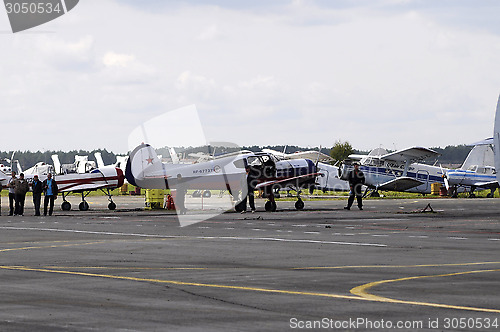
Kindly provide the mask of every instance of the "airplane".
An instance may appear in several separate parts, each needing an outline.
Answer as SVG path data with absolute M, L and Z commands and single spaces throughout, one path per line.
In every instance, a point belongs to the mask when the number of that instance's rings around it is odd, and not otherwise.
M 484 190 L 490 189 L 490 192 L 486 197 L 493 197 L 494 191 L 500 186 L 496 178 L 496 171 L 494 166 L 494 154 L 492 146 L 493 142 L 493 137 L 479 142 L 475 143 L 473 148 L 468 155 L 463 164 L 459 169 L 449 170 L 444 174 L 444 183 L 451 197 L 457 198 L 458 188 L 470 188 L 469 197 L 475 197 L 474 191 L 477 189 Z
M 276 211 L 276 204 L 273 194 L 276 188 L 294 185 L 301 187 L 308 183 L 313 185 L 318 174 L 317 167 L 311 159 L 303 159 L 280 161 L 270 154 L 264 153 L 246 153 L 228 156 L 221 156 L 216 159 L 193 164 L 172 164 L 162 163 L 151 145 L 142 143 L 131 152 L 128 160 L 125 175 L 130 184 L 149 189 L 175 189 L 181 187 L 185 189 L 212 190 L 227 190 L 234 198 L 246 185 L 246 176 L 245 169 L 248 165 L 258 172 L 258 180 L 257 189 L 262 189 L 269 200 L 265 204 L 266 211 Z M 301 209 L 305 206 L 299 195 L 295 205 L 297 209 Z M 239 210 L 239 204 L 235 204 L 235 210 Z
M 88 156 L 75 156 L 75 162 L 72 164 L 61 164 L 57 155 L 52 155 L 52 159 L 54 163 L 54 178 L 57 182 L 59 190 L 62 194 L 63 201 L 60 208 L 64 211 L 69 211 L 72 204 L 65 199 L 71 192 L 81 194 L 82 200 L 79 206 L 79 210 L 86 211 L 90 208 L 85 199 L 91 191 L 99 190 L 108 196 L 109 203 L 108 210 L 116 210 L 116 205 L 112 199 L 111 190 L 122 186 L 125 178 L 122 170 L 114 165 L 105 166 L 99 153 L 96 158 L 103 167 L 96 167 L 96 163 L 88 160 Z
M 343 161 L 339 167 L 339 174 L 341 179 L 348 180 L 348 174 L 353 168 L 353 162 L 359 162 L 359 168 L 365 175 L 366 195 L 368 190 L 372 189 L 371 197 L 379 197 L 378 190 L 387 191 L 404 191 L 425 194 L 431 194 L 431 184 L 438 182 L 444 185 L 444 180 L 443 175 L 448 170 L 441 167 L 434 166 L 417 163 L 432 157 L 437 157 L 439 154 L 433 150 L 422 147 L 412 147 L 390 153 L 382 148 L 378 148 L 372 151 L 367 155 L 357 155 L 353 154 Z
M 326 163 L 333 161 L 333 158 L 325 154 L 318 151 L 310 151 L 298 152 L 291 154 L 287 154 L 284 152 L 279 152 L 272 149 L 264 149 L 261 151 L 272 154 L 279 160 L 299 159 L 308 158 L 306 159 L 316 160 L 317 169 L 320 174 L 317 178 L 315 186 L 309 186 L 310 193 L 312 194 L 312 190 L 317 189 L 324 191 L 322 192 L 331 191 L 349 191 L 350 189 L 348 182 L 339 178 L 338 174 L 339 172 L 339 167 Z
M 52 173 L 54 178 L 57 182 L 59 191 L 62 195 L 63 201 L 60 208 L 64 211 L 69 211 L 72 204 L 65 199 L 71 192 L 81 194 L 82 201 L 79 205 L 79 210 L 86 211 L 89 209 L 89 205 L 85 200 L 91 191 L 99 190 L 108 196 L 109 202 L 108 209 L 112 210 L 116 209 L 116 204 L 113 202 L 110 190 L 120 187 L 124 182 L 124 174 L 122 170 L 114 165 L 97 167 L 95 162 L 88 160 L 88 156 L 75 156 L 75 162 L 72 164 L 61 164 L 57 155 L 52 155 L 53 165 L 47 164 L 43 162 L 39 162 L 32 167 L 24 171 L 25 177 L 30 183 L 34 175 L 38 175 L 41 181 L 45 180 L 48 173 Z M 103 165 L 101 155 L 96 155 L 97 163 Z

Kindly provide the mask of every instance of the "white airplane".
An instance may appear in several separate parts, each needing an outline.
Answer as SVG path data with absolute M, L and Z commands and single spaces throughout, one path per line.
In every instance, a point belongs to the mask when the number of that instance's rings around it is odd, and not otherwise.
M 61 164 L 57 155 L 52 155 L 55 173 L 54 176 L 57 182 L 59 190 L 62 194 L 63 201 L 61 205 L 62 210 L 67 211 L 71 209 L 71 203 L 65 199 L 71 192 L 81 194 L 82 200 L 79 206 L 79 210 L 86 211 L 89 209 L 89 205 L 85 200 L 91 191 L 99 190 L 108 196 L 109 203 L 107 208 L 111 210 L 116 209 L 116 205 L 113 201 L 110 191 L 122 186 L 124 182 L 124 174 L 121 169 L 112 165 L 108 166 L 96 167 L 96 163 L 88 160 L 88 156 L 75 156 L 75 162 L 72 164 Z M 99 163 L 103 165 L 102 158 L 96 157 Z
M 270 154 L 262 153 L 247 153 L 222 157 L 204 162 L 192 164 L 172 164 L 162 163 L 152 146 L 143 143 L 136 147 L 130 154 L 127 164 L 125 175 L 130 184 L 143 188 L 152 189 L 173 189 L 177 188 L 203 190 L 228 190 L 234 198 L 246 185 L 246 176 L 245 169 L 248 165 L 258 173 L 258 182 L 257 189 L 262 189 L 269 199 L 265 206 L 266 211 L 276 211 L 276 204 L 273 193 L 277 188 L 292 185 L 302 187 L 308 183 L 313 185 L 318 174 L 316 166 L 311 160 L 307 159 L 284 161 L 279 161 Z M 295 205 L 297 209 L 301 209 L 305 206 L 299 196 Z M 234 207 L 238 209 L 238 204 Z
M 471 150 L 463 164 L 459 169 L 452 170 L 448 170 L 444 176 L 444 181 L 449 193 L 451 197 L 457 197 L 458 188 L 462 187 L 463 188 L 469 189 L 469 197 L 475 197 L 474 191 L 477 189 L 481 190 L 485 190 L 489 189 L 491 191 L 486 197 L 493 197 L 494 191 L 500 186 L 496 178 L 496 171 L 494 166 L 494 154 L 492 146 L 493 138 L 491 138 L 474 144 L 474 148 Z
M 443 173 L 449 170 L 444 168 L 417 163 L 431 157 L 438 157 L 438 153 L 430 149 L 422 147 L 412 147 L 389 153 L 383 148 L 379 148 L 371 151 L 369 155 L 350 155 L 339 167 L 340 178 L 346 181 L 349 172 L 353 169 L 353 162 L 359 162 L 360 166 L 359 169 L 365 174 L 365 184 L 369 189 L 373 189 L 372 196 L 379 197 L 378 191 L 404 191 L 425 194 L 431 194 L 431 184 L 438 182 L 444 185 Z
M 97 167 L 95 162 L 89 161 L 87 156 L 75 156 L 75 162 L 72 164 L 61 164 L 57 155 L 52 155 L 53 165 L 47 164 L 43 162 L 39 162 L 32 167 L 24 171 L 20 170 L 25 174 L 26 179 L 31 182 L 34 175 L 38 175 L 41 181 L 45 180 L 48 173 L 52 173 L 57 182 L 59 191 L 62 195 L 63 201 L 61 205 L 61 210 L 68 211 L 71 209 L 71 203 L 65 199 L 71 192 L 81 194 L 82 200 L 79 206 L 80 211 L 85 211 L 89 209 L 89 205 L 85 200 L 91 191 L 99 190 L 108 196 L 109 203 L 107 208 L 111 210 L 116 209 L 116 205 L 113 201 L 110 191 L 111 190 L 122 186 L 125 178 L 122 170 L 114 165 Z M 100 155 L 96 155 L 97 164 L 104 164 Z

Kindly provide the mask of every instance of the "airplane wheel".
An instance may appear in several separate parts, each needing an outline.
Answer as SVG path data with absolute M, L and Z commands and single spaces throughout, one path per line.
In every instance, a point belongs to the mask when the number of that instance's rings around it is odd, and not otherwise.
M 473 193 L 472 192 L 469 196 L 469 198 L 476 198 L 476 195 Z
M 86 201 L 82 201 L 79 205 L 79 210 L 82 211 L 87 211 L 89 209 L 89 205 Z
M 305 204 L 304 203 L 303 201 L 299 199 L 299 200 L 295 202 L 295 207 L 297 210 L 301 210 L 303 209 Z
M 71 208 L 71 204 L 69 202 L 65 201 L 61 204 L 61 209 L 64 211 L 69 211 Z
M 111 210 L 115 210 L 116 208 L 116 204 L 114 202 L 110 202 L 108 205 L 108 209 Z
M 208 190 L 207 190 L 203 192 L 203 197 L 206 198 L 210 198 L 211 196 L 211 192 Z
M 275 202 L 267 201 L 265 204 L 265 210 L 269 212 L 275 212 L 277 207 Z
M 234 206 L 236 212 L 238 212 L 238 213 L 243 211 L 243 206 L 242 202 L 238 202 L 235 206 L 235 208 Z
M 380 194 L 376 191 L 375 191 L 369 196 L 372 197 L 380 197 Z

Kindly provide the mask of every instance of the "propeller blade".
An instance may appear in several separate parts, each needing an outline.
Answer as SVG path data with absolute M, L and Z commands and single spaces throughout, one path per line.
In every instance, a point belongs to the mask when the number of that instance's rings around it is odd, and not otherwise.
M 446 189 L 449 190 L 450 186 L 449 184 L 448 177 L 441 164 L 440 163 L 440 167 L 442 175 Z

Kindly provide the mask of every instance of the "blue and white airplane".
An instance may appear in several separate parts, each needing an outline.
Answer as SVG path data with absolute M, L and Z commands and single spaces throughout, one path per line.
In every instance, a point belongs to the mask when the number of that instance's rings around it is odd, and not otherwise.
M 372 151 L 367 155 L 350 155 L 347 159 L 343 161 L 339 168 L 340 179 L 346 180 L 349 172 L 353 169 L 354 161 L 360 164 L 359 169 L 365 174 L 365 184 L 369 189 L 373 189 L 372 196 L 379 197 L 378 191 L 402 191 L 426 194 L 431 194 L 431 184 L 438 182 L 444 185 L 444 180 L 443 176 L 448 169 L 444 169 L 440 167 L 423 164 L 418 162 L 434 157 L 438 157 L 439 153 L 427 148 L 421 147 L 412 147 L 389 153 L 384 148 L 379 148 Z
M 474 191 L 477 189 L 482 190 L 491 190 L 487 197 L 493 197 L 494 192 L 499 186 L 496 176 L 496 171 L 494 165 L 493 139 L 491 138 L 474 144 L 474 148 L 471 150 L 463 164 L 459 169 L 451 170 L 447 171 L 444 177 L 445 185 L 451 197 L 457 197 L 457 189 L 460 188 L 469 189 L 469 197 L 475 197 Z

